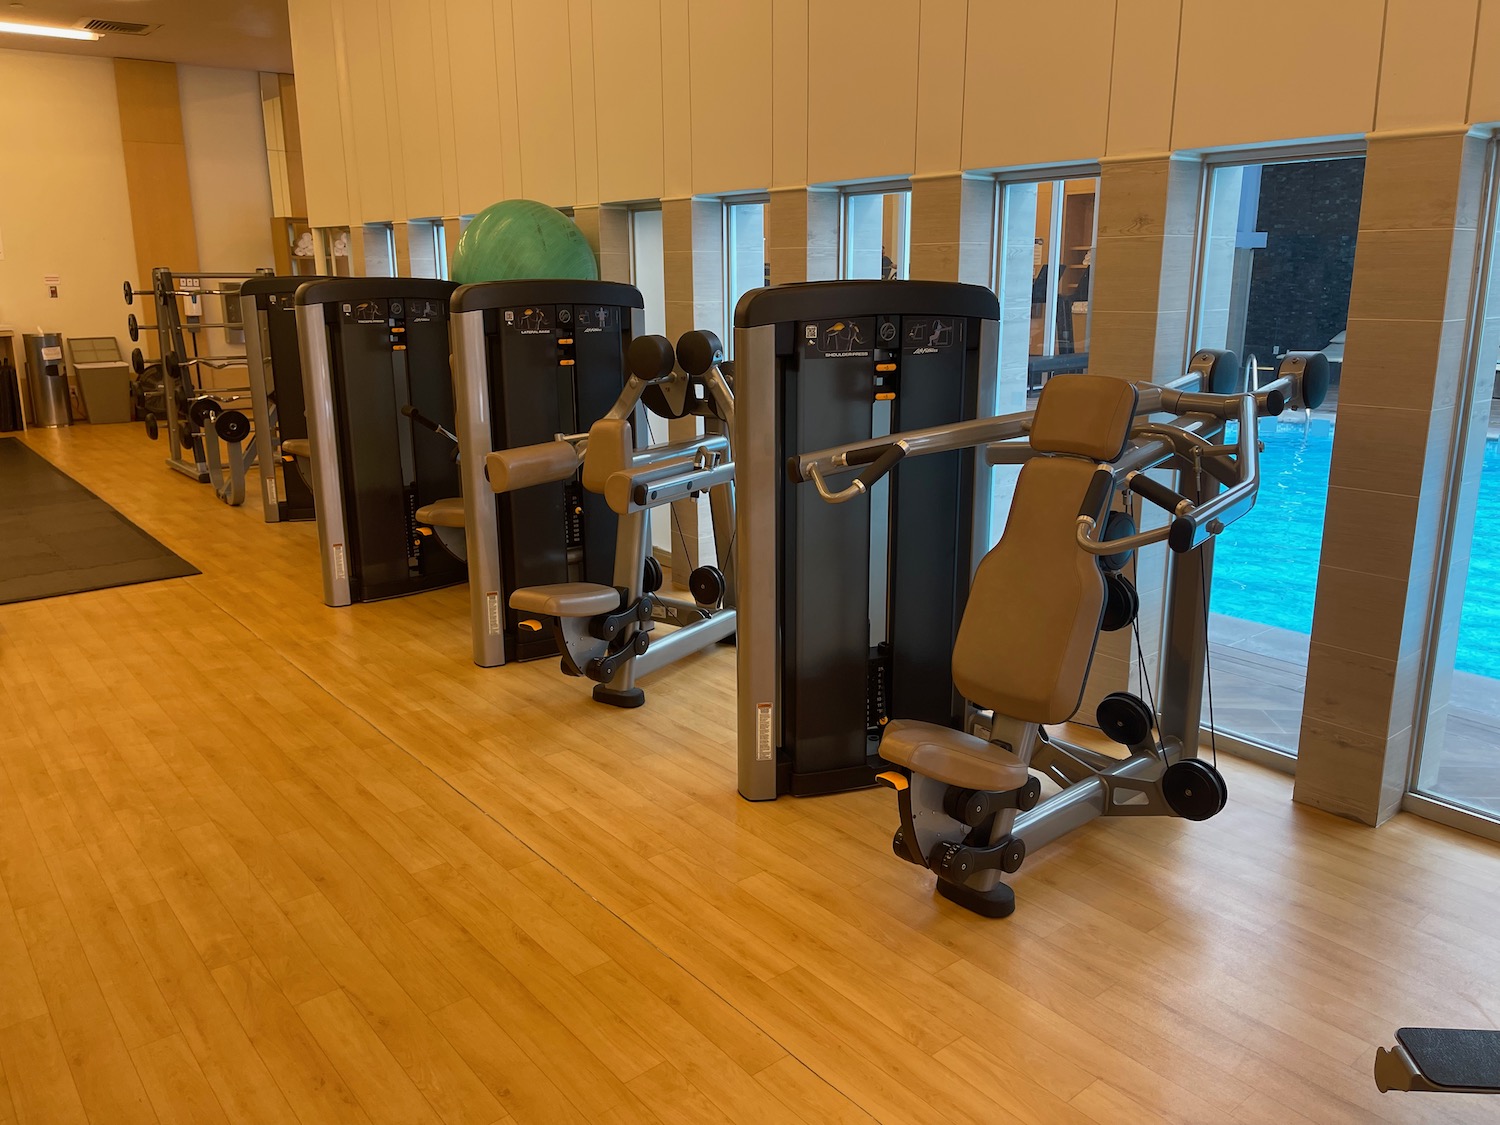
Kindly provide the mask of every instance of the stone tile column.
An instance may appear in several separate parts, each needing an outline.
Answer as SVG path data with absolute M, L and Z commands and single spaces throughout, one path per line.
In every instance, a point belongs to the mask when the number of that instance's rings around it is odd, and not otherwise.
M 627 208 L 616 205 L 576 205 L 572 218 L 595 252 L 602 280 L 631 283 L 631 271 L 629 213 Z
M 915 279 L 950 280 L 990 287 L 994 282 L 994 228 L 996 209 L 996 184 L 992 178 L 949 174 L 913 176 L 910 212 L 910 276 Z
M 839 254 L 839 194 L 835 191 L 795 187 L 771 189 L 765 213 L 766 251 L 772 285 L 837 278 Z
M 1477 297 L 1479 211 L 1485 168 L 1485 141 L 1458 130 L 1375 134 L 1369 140 L 1337 418 L 1294 795 L 1298 801 L 1371 824 L 1379 824 L 1399 809 L 1416 745 L 1437 562 L 1458 433 L 1489 413 L 1487 400 L 1462 419 L 1455 408 L 1472 360 L 1466 324 Z M 1485 325 L 1478 362 L 1493 364 L 1497 344 L 1493 324 Z M 1446 703 L 1446 687 L 1439 681 L 1430 700 L 1435 713 Z M 1451 635 L 1437 665 L 1451 669 Z

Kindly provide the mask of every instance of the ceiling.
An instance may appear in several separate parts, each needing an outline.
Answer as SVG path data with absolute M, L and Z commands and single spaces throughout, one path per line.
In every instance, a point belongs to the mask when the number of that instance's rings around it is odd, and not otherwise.
M 71 27 L 91 19 L 161 25 L 147 35 L 106 34 L 98 41 L 75 41 L 0 33 L 0 47 L 108 57 L 131 58 L 253 70 L 291 72 L 292 61 L 286 0 L 17 0 L 0 0 L 0 21 L 39 23 Z

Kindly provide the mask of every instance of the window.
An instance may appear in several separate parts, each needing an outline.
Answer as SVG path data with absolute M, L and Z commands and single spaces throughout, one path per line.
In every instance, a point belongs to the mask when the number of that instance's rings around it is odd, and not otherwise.
M 665 321 L 664 246 L 663 240 L 662 214 L 659 208 L 640 208 L 630 210 L 631 283 L 641 292 L 644 304 L 645 333 L 664 335 L 666 330 Z
M 432 234 L 434 246 L 434 255 L 436 268 L 435 277 L 445 280 L 449 280 L 449 264 L 445 225 L 443 220 L 434 220 L 432 224 Z
M 447 278 L 447 251 L 444 236 L 444 225 L 441 219 L 411 220 L 408 224 L 408 241 L 411 276 L 426 278 Z
M 1493 332 L 1475 331 L 1468 375 L 1457 404 L 1458 446 L 1450 476 L 1444 560 L 1431 635 L 1428 682 L 1418 759 L 1411 788 L 1420 800 L 1407 805 L 1431 816 L 1434 802 L 1500 822 L 1500 539 L 1490 532 L 1500 519 L 1500 380 Z M 1500 246 L 1500 213 L 1491 210 L 1488 220 L 1488 250 L 1472 323 L 1479 326 L 1495 316 L 1500 302 Z M 1497 173 L 1492 145 L 1490 197 L 1496 199 Z
M 757 199 L 725 202 L 725 344 L 731 355 L 733 350 L 733 321 L 735 309 L 741 297 L 747 292 L 770 284 L 765 242 L 765 203 Z
M 909 275 L 910 239 L 909 214 L 911 194 L 910 187 L 879 186 L 845 190 L 842 196 L 840 270 L 841 279 L 907 279 Z
M 395 250 L 394 229 L 391 223 L 365 224 L 365 275 L 370 276 L 381 276 L 392 277 L 397 275 L 397 260 Z
M 1210 648 L 1219 732 L 1287 754 L 1295 754 L 1300 727 L 1338 398 L 1338 386 L 1363 185 L 1364 159 L 1357 156 L 1209 167 L 1194 345 L 1229 349 L 1258 363 L 1256 379 L 1270 377 L 1280 356 L 1295 350 L 1326 350 L 1334 373 L 1328 400 L 1316 411 L 1262 420 L 1262 483 L 1254 510 L 1218 536 L 1214 557 Z

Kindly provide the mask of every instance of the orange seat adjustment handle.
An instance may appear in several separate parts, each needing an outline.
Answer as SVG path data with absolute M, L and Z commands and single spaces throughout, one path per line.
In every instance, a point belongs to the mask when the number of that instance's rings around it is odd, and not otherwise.
M 881 784 L 894 790 L 901 791 L 908 789 L 910 784 L 909 778 L 903 773 L 894 770 L 883 772 L 877 775 L 877 779 Z

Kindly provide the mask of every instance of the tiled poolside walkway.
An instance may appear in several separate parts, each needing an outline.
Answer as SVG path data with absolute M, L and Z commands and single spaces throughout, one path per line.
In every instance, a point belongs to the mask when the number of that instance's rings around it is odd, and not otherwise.
M 1294 752 L 1299 737 L 1309 640 L 1306 635 L 1214 613 L 1211 625 L 1211 649 L 1216 727 L 1250 741 Z M 1436 747 L 1438 766 L 1429 786 L 1433 794 L 1500 818 L 1500 681 L 1460 672 L 1454 675 L 1447 727 L 1441 747 Z

